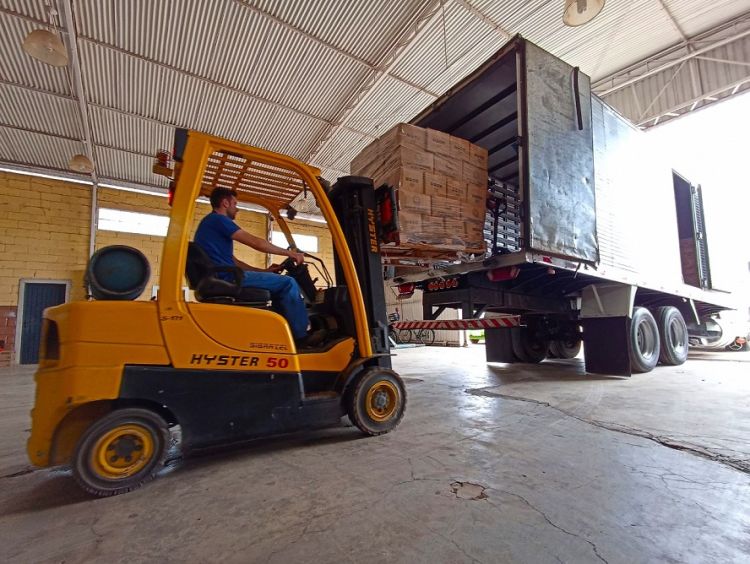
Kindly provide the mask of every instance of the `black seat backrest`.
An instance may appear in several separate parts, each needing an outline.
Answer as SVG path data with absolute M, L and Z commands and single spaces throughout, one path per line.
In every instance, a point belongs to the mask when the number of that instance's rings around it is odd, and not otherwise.
M 214 265 L 206 252 L 196 242 L 190 242 L 188 246 L 188 253 L 186 265 L 186 276 L 190 289 L 195 290 L 201 280 L 212 274 Z
M 232 303 L 264 307 L 271 298 L 269 291 L 256 288 L 245 288 L 241 287 L 242 271 L 239 267 L 227 266 L 216 267 L 204 249 L 194 242 L 190 242 L 188 246 L 188 255 L 186 265 L 186 276 L 190 288 L 194 291 L 195 296 L 198 301 L 227 303 L 227 299 Z M 228 281 L 218 277 L 217 272 L 231 273 L 235 281 Z

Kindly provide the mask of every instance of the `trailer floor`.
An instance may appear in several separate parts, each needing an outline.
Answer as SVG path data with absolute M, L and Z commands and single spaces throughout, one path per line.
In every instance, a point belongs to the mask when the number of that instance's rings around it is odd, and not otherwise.
M 0 561 L 29 562 L 125 561 L 336 562 L 521 562 L 526 563 L 742 562 L 750 558 L 750 353 L 699 353 L 688 364 L 626 379 L 584 376 L 581 360 L 547 362 L 537 366 L 485 365 L 482 346 L 461 349 L 428 347 L 398 351 L 394 366 L 406 379 L 409 395 L 407 414 L 399 429 L 387 436 L 365 439 L 351 426 L 273 440 L 176 464 L 157 480 L 134 493 L 107 499 L 91 499 L 79 491 L 66 471 L 29 470 L 23 453 L 34 392 L 29 368 L 0 370 Z

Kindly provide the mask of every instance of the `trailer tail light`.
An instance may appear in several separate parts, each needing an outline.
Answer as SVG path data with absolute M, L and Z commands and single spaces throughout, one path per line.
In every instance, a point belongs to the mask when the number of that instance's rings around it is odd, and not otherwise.
M 495 282 L 499 282 L 511 280 L 515 279 L 520 273 L 520 268 L 517 266 L 510 266 L 506 267 L 496 268 L 487 272 L 487 277 L 490 281 Z
M 416 286 L 414 283 L 405 283 L 407 284 L 402 284 L 398 286 L 399 298 L 407 299 L 413 296 Z

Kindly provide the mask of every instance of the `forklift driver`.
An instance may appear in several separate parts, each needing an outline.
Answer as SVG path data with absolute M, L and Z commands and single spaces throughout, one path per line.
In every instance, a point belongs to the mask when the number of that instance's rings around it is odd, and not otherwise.
M 237 212 L 237 199 L 235 190 L 218 187 L 211 192 L 210 199 L 213 211 L 203 218 L 198 227 L 194 240 L 205 251 L 216 266 L 239 266 L 244 272 L 243 287 L 250 287 L 268 290 L 271 294 L 273 305 L 288 321 L 293 337 L 299 346 L 313 347 L 321 343 L 325 333 L 321 330 L 308 334 L 310 328 L 309 319 L 299 286 L 293 278 L 278 274 L 279 265 L 272 265 L 267 269 L 257 269 L 233 257 L 233 242 L 236 241 L 260 252 L 292 258 L 298 265 L 304 263 L 304 255 L 300 252 L 282 249 L 266 240 L 253 235 L 243 230 L 234 222 Z

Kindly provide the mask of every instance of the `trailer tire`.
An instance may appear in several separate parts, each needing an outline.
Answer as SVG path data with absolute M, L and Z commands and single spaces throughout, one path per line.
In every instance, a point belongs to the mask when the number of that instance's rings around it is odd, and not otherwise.
M 666 306 L 657 308 L 655 315 L 658 327 L 660 339 L 660 350 L 659 359 L 662 364 L 675 366 L 683 364 L 687 359 L 689 350 L 688 335 L 688 330 L 681 312 L 676 308 L 672 306 Z
M 633 311 L 630 334 L 629 353 L 632 371 L 636 373 L 644 373 L 649 372 L 658 364 L 660 353 L 660 345 L 659 330 L 656 321 L 650 311 L 643 307 L 636 307 Z
M 547 356 L 550 345 L 550 340 L 536 336 L 529 327 L 518 327 L 517 330 L 512 330 L 512 346 L 514 354 L 520 362 L 536 364 L 542 362 Z
M 577 357 L 581 350 L 582 343 L 580 339 L 574 340 L 565 339 L 561 340 L 555 340 L 551 342 L 549 350 L 553 357 L 563 359 L 572 359 Z

